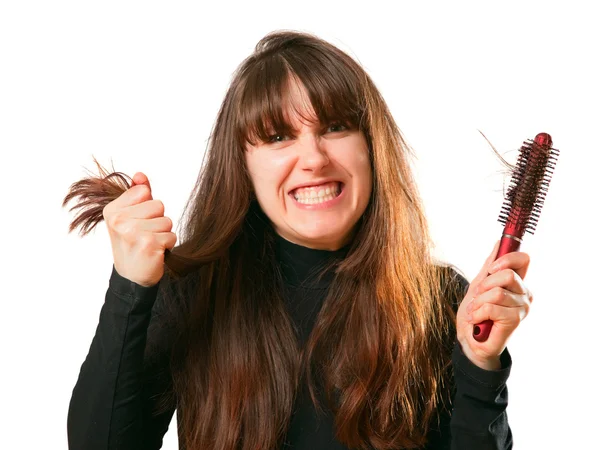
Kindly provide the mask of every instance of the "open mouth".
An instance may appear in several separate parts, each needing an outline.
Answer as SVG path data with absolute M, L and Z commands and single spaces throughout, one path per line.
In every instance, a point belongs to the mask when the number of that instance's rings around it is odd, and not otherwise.
M 345 185 L 341 182 L 331 182 L 320 186 L 305 188 L 301 188 L 290 192 L 289 195 L 293 197 L 297 202 L 302 204 L 311 205 L 326 203 L 334 199 L 340 195 Z

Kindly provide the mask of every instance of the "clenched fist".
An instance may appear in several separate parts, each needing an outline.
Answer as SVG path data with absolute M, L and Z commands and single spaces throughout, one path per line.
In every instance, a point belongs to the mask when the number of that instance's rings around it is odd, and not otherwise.
M 486 370 L 494 370 L 500 368 L 500 356 L 506 347 L 508 339 L 521 322 L 528 314 L 533 296 L 523 281 L 527 273 L 530 261 L 529 255 L 524 252 L 510 252 L 494 260 L 501 241 L 497 241 L 492 252 L 488 257 L 479 273 L 470 284 L 468 291 L 459 308 L 457 316 L 457 338 L 465 354 L 473 363 Z M 473 337 L 473 326 L 486 320 L 492 320 L 493 324 L 488 339 L 483 342 L 476 341 Z
M 177 238 L 172 231 L 172 220 L 164 216 L 164 204 L 159 200 L 153 200 L 150 185 L 147 177 L 143 173 L 137 172 L 132 179 L 132 187 L 106 206 L 103 210 L 103 217 L 107 225 L 111 243 L 115 269 L 121 276 L 142 286 L 150 287 L 158 283 L 163 275 L 164 271 L 164 253 L 166 249 L 172 249 L 175 245 Z

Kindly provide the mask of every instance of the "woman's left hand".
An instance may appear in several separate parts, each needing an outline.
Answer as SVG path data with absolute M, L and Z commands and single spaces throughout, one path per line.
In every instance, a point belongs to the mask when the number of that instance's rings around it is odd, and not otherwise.
M 494 261 L 500 241 L 497 241 L 495 246 L 478 275 L 471 282 L 466 295 L 460 305 L 457 316 L 457 337 L 464 353 L 475 365 L 487 370 L 495 370 L 500 368 L 500 356 L 506 347 L 507 342 L 510 336 L 520 323 L 527 315 L 533 298 L 532 294 L 523 283 L 530 261 L 529 254 L 522 252 L 512 252 L 504 255 Z M 488 319 L 494 321 L 487 341 L 479 342 L 473 338 L 473 326 Z

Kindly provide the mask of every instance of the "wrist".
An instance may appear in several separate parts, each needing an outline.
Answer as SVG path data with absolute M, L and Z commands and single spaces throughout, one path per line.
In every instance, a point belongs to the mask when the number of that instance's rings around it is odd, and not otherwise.
M 502 367 L 500 356 L 486 357 L 481 357 L 477 355 L 473 352 L 468 344 L 466 344 L 459 340 L 459 344 L 465 356 L 475 365 L 480 368 L 484 370 L 493 371 L 501 369 Z

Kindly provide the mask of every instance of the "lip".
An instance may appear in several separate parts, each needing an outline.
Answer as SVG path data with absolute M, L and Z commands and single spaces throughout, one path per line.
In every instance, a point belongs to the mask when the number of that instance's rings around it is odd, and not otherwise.
M 305 204 L 301 203 L 296 200 L 291 192 L 288 195 L 296 206 L 301 209 L 308 210 L 318 210 L 327 209 L 335 206 L 341 202 L 345 198 L 346 188 L 345 184 L 341 183 L 341 191 L 339 195 L 333 199 L 326 202 L 321 203 L 317 204 Z
M 289 194 L 297 189 L 306 187 L 310 187 L 317 186 L 332 182 L 338 182 L 343 187 L 344 183 L 337 179 L 331 178 L 327 178 L 329 179 L 316 180 L 309 182 L 297 185 L 288 191 L 288 195 Z

